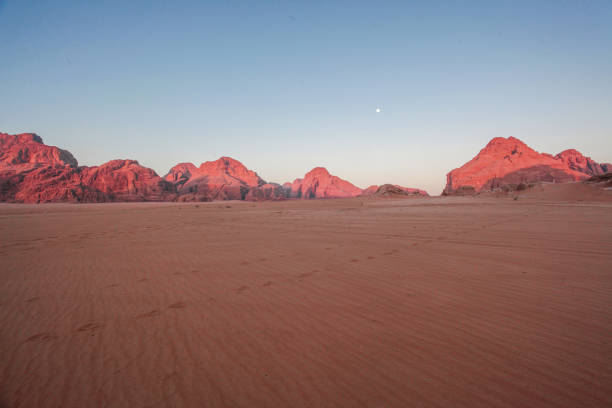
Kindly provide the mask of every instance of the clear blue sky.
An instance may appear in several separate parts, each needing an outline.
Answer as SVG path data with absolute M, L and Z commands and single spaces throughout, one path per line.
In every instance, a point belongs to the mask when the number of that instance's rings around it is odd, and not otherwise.
M 612 1 L 347 1 L 46 1 L 0 0 L 0 131 L 11 133 L 36 132 L 48 143 L 70 150 L 83 165 L 96 165 L 115 158 L 132 158 L 164 175 L 171 166 L 184 160 L 199 163 L 226 155 L 240 160 L 268 181 L 282 182 L 293 180 L 318 164 L 361 187 L 388 182 L 426 189 L 435 195 L 442 190 L 447 172 L 469 160 L 493 137 L 515 135 L 537 150 L 554 153 L 573 146 L 599 161 L 612 161 Z

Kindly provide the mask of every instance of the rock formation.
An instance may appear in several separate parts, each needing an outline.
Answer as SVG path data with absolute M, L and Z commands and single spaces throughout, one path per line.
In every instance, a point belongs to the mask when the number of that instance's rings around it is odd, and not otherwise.
M 426 191 L 414 188 L 409 188 L 397 185 L 388 184 L 384 184 L 380 186 L 374 185 L 364 189 L 361 195 L 363 196 L 380 197 L 400 197 L 404 196 L 417 197 L 425 197 L 429 196 Z
M 566 182 L 583 180 L 589 176 L 585 173 L 569 167 L 566 160 L 533 150 L 517 138 L 512 137 L 506 138 L 497 137 L 491 140 L 473 159 L 462 166 L 449 172 L 447 176 L 447 184 L 443 194 L 473 194 L 482 191 L 500 189 L 511 189 L 522 184 L 540 182 Z
M 283 185 L 288 191 L 288 197 L 293 198 L 309 199 L 314 198 L 338 198 L 355 197 L 361 194 L 362 190 L 349 182 L 332 175 L 324 167 L 316 167 L 305 175 L 303 179 L 297 179 L 292 183 L 286 183 Z
M 202 163 L 199 168 L 190 163 L 182 163 L 173 167 L 164 178 L 175 185 L 181 201 L 244 200 L 250 189 L 261 187 L 267 184 L 253 171 L 248 169 L 240 162 L 229 157 L 222 157 L 218 160 Z M 252 196 L 259 195 L 253 192 Z
M 582 153 L 574 149 L 568 149 L 556 155 L 555 158 L 565 163 L 567 167 L 575 171 L 581 172 L 591 176 L 604 174 L 612 171 L 612 164 L 608 163 L 604 163 L 600 164 L 596 162 L 589 157 L 585 157 Z
M 41 137 L 35 134 L 10 135 L 0 132 L 0 201 L 11 201 L 28 203 L 51 202 L 83 202 L 171 200 L 175 197 L 173 185 L 163 180 L 152 170 L 139 165 L 135 160 L 115 160 L 96 167 L 78 167 L 77 161 L 68 151 L 44 144 Z
M 391 184 L 374 185 L 362 190 L 349 182 L 330 174 L 324 167 L 316 167 L 301 178 L 282 185 L 266 182 L 238 161 L 229 157 L 203 163 L 198 167 L 191 163 L 178 163 L 162 179 L 151 169 L 142 166 L 135 160 L 113 160 L 99 166 L 80 166 L 71 153 L 57 147 L 44 145 L 41 136 L 31 133 L 15 135 L 0 133 L 0 201 L 33 203 L 46 202 L 164 201 L 261 200 L 340 198 L 363 196 L 382 197 L 412 196 L 421 197 L 429 195 L 425 191 Z M 482 191 L 520 189 L 531 183 L 544 182 L 564 182 L 584 180 L 591 176 L 601 176 L 612 170 L 612 164 L 596 162 L 573 149 L 563 151 L 555 156 L 537 152 L 516 138 L 493 138 L 472 160 L 447 174 L 447 184 L 443 194 L 476 194 Z
M 251 201 L 278 200 L 283 200 L 288 197 L 287 190 L 282 186 L 278 184 L 274 183 L 267 183 L 261 186 L 253 187 L 249 188 L 244 200 Z

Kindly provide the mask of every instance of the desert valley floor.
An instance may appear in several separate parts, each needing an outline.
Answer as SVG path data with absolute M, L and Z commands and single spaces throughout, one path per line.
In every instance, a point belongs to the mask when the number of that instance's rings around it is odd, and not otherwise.
M 267 202 L 0 205 L 0 407 L 534 407 L 612 407 L 612 199 L 578 199 L 561 191 L 510 198 L 357 199 Z

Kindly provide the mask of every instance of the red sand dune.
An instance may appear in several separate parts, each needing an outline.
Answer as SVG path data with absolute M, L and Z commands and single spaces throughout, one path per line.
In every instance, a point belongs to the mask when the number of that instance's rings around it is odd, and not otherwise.
M 612 407 L 612 267 L 612 199 L 593 201 L 590 194 L 611 193 L 592 184 L 544 184 L 519 194 L 518 200 L 471 197 L 372 200 L 365 198 L 248 203 L 135 203 L 76 205 L 0 205 L 0 406 L 5 407 L 403 407 L 564 407 Z

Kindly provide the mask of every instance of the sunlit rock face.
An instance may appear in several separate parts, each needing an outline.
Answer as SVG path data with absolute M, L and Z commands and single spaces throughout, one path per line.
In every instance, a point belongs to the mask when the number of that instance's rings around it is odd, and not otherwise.
M 544 153 L 537 152 L 515 137 L 503 138 L 499 137 L 493 139 L 471 160 L 459 168 L 453 170 L 447 174 L 447 183 L 443 194 L 472 194 L 484 191 L 527 183 L 542 182 L 566 182 L 583 180 L 588 177 L 586 173 L 568 166 L 567 160 Z
M 340 178 L 332 175 L 324 167 L 316 167 L 305 175 L 303 179 L 297 179 L 292 183 L 285 183 L 285 187 L 289 190 L 289 197 L 294 198 L 308 199 L 317 198 L 343 198 L 359 196 L 363 191 L 351 183 Z
M 217 160 L 202 163 L 199 168 L 190 163 L 182 163 L 175 166 L 164 176 L 165 180 L 172 183 L 176 186 L 180 201 L 241 200 L 245 199 L 250 189 L 259 187 L 267 184 L 255 172 L 246 168 L 241 162 L 229 157 L 222 157 Z
M 612 171 L 612 164 L 608 163 L 602 163 L 600 164 L 596 162 L 589 157 L 585 157 L 582 153 L 574 149 L 568 149 L 556 155 L 555 158 L 565 163 L 567 167 L 573 170 L 581 172 L 591 176 L 604 174 L 608 172 Z
M 175 187 L 161 178 L 152 170 L 142 166 L 133 160 L 114 160 L 100 166 L 88 167 L 78 167 L 77 161 L 70 152 L 44 144 L 41 137 L 35 134 L 10 135 L 0 132 L 0 200 L 29 203 L 52 202 L 94 202 L 117 201 L 162 201 L 175 199 Z

